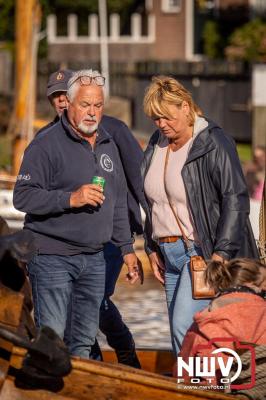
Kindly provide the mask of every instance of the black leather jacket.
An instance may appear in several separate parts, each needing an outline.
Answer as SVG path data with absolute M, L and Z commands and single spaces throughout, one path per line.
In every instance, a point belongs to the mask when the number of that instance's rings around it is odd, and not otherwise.
M 208 120 L 208 127 L 199 133 L 195 138 L 182 171 L 182 175 L 189 205 L 201 245 L 204 257 L 208 260 L 214 252 L 227 259 L 242 257 L 258 258 L 258 253 L 248 216 L 249 212 L 249 197 L 241 166 L 233 139 L 224 133 L 222 129 L 212 122 Z M 143 183 L 152 160 L 155 148 L 160 136 L 159 129 L 152 136 L 146 150 L 142 167 Z M 148 254 L 157 249 L 157 245 L 151 238 L 151 210 L 147 208 L 146 213 L 147 217 L 145 230 L 146 250 Z

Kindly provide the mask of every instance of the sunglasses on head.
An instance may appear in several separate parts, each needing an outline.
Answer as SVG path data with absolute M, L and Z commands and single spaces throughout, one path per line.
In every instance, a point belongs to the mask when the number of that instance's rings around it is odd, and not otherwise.
M 92 82 L 99 86 L 104 86 L 105 82 L 105 78 L 103 76 L 99 75 L 100 76 L 93 76 L 95 77 L 87 76 L 81 76 L 76 79 L 72 82 L 70 86 L 71 86 L 78 80 L 79 80 L 81 85 L 90 85 Z

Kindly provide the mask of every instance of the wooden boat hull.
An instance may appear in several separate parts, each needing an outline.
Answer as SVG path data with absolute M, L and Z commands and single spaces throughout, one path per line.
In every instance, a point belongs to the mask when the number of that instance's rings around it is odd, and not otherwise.
M 23 340 L 22 336 L 16 335 L 22 318 L 22 308 L 24 300 L 24 296 L 5 287 L 0 287 L 0 324 L 1 328 L 0 347 L 0 400 L 65 400 L 69 399 L 76 400 L 88 400 L 92 399 L 103 400 L 129 400 L 133 399 L 142 400 L 163 400 L 186 399 L 190 400 L 217 399 L 224 400 L 232 398 L 219 393 L 204 391 L 193 389 L 187 390 L 183 387 L 177 385 L 175 379 L 162 376 L 149 371 L 154 371 L 163 373 L 171 371 L 173 360 L 170 352 L 156 351 L 140 351 L 139 356 L 143 367 L 149 370 L 139 370 L 122 365 L 75 358 L 71 358 L 72 370 L 65 378 L 56 378 L 51 375 L 57 368 L 45 367 L 45 358 L 35 356 L 35 364 L 28 363 L 25 368 L 21 369 L 27 350 L 12 345 L 14 343 L 32 351 L 31 342 Z M 107 351 L 104 355 L 106 361 L 114 361 L 114 355 Z M 46 345 L 43 349 L 37 348 L 41 355 L 45 351 L 50 350 L 50 345 Z M 59 368 L 60 358 L 54 358 L 59 364 L 52 365 Z M 68 368 L 63 370 L 65 374 L 69 372 Z M 57 370 L 57 376 L 62 376 L 63 373 L 59 374 Z M 62 357 L 68 357 L 64 353 Z M 49 357 L 53 358 L 51 352 Z M 55 351 L 56 347 L 51 348 Z M 44 370 L 42 374 L 42 365 Z M 35 389 L 32 388 L 35 383 Z
M 175 362 L 175 358 L 172 351 L 160 349 L 161 350 L 147 349 L 137 349 L 137 354 L 141 364 L 142 369 L 145 371 L 152 372 L 163 375 L 172 376 L 172 369 Z M 117 364 L 117 359 L 114 351 L 110 350 L 103 350 L 103 356 L 104 362 L 115 364 Z
M 177 385 L 175 379 L 161 376 L 147 371 L 138 370 L 118 364 L 111 364 L 104 362 L 85 360 L 78 358 L 72 358 L 72 364 L 73 368 L 70 374 L 64 378 L 62 382 L 63 386 L 56 392 L 49 390 L 40 389 L 36 390 L 30 390 L 16 387 L 14 380 L 14 370 L 20 367 L 26 351 L 15 347 L 12 356 L 10 363 L 12 367 L 4 382 L 0 395 L 0 400 L 35 400 L 65 400 L 69 399 L 86 400 L 94 399 L 101 400 L 109 400 L 113 399 L 126 400 L 132 399 L 145 400 L 169 400 L 180 399 L 187 400 L 215 399 L 224 400 L 229 399 L 232 397 L 219 393 L 189 389 L 191 390 L 187 390 Z

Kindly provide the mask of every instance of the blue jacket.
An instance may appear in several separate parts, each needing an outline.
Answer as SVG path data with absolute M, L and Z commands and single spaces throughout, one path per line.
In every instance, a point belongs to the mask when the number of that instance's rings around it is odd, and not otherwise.
M 141 171 L 141 165 L 143 160 L 144 154 L 139 144 L 131 132 L 126 124 L 119 119 L 104 115 L 100 124 L 111 136 L 117 146 L 127 182 L 128 190 L 128 200 L 129 216 L 131 231 L 131 233 L 142 234 L 143 232 L 139 203 L 144 209 L 146 202 L 143 190 Z
M 126 178 L 128 190 L 128 207 L 130 226 L 132 234 L 142 234 L 143 230 L 140 209 L 139 205 L 145 207 L 146 202 L 142 186 L 142 181 L 140 169 L 144 154 L 139 144 L 125 123 L 119 119 L 105 115 L 102 118 L 100 125 L 112 138 L 116 145 L 118 150 Z M 36 137 L 48 131 L 46 130 L 60 120 L 57 115 L 54 120 L 37 132 Z
M 100 127 L 94 152 L 88 142 L 78 137 L 70 125 L 64 113 L 60 121 L 48 128 L 45 134 L 38 135 L 26 149 L 24 157 L 14 190 L 14 206 L 18 209 L 27 213 L 24 228 L 29 229 L 35 233 L 37 243 L 40 253 L 47 254 L 74 254 L 82 252 L 95 252 L 100 251 L 105 243 L 111 240 L 120 248 L 123 254 L 133 251 L 130 229 L 128 219 L 127 196 L 127 189 L 123 170 L 117 148 L 112 139 L 104 129 Z M 70 208 L 70 194 L 82 185 L 90 183 L 94 175 L 104 176 L 106 183 L 104 192 L 105 198 L 103 206 L 95 208 L 89 205 L 81 208 Z

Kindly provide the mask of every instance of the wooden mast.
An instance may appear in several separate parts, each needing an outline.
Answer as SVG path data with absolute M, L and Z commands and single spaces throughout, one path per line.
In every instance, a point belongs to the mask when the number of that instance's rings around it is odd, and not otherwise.
M 259 219 L 259 239 L 258 244 L 259 252 L 261 260 L 265 265 L 266 263 L 266 183 L 264 180 L 263 194 L 261 202 L 260 212 Z
M 38 33 L 40 24 L 41 16 L 40 6 L 37 0 L 16 0 L 16 17 L 15 21 L 16 29 L 16 43 L 15 90 L 15 98 L 14 117 L 12 135 L 14 139 L 13 145 L 12 166 L 13 167 L 12 174 L 17 175 L 19 170 L 22 158 L 25 148 L 32 137 L 32 133 L 35 110 L 35 93 L 37 49 Z

